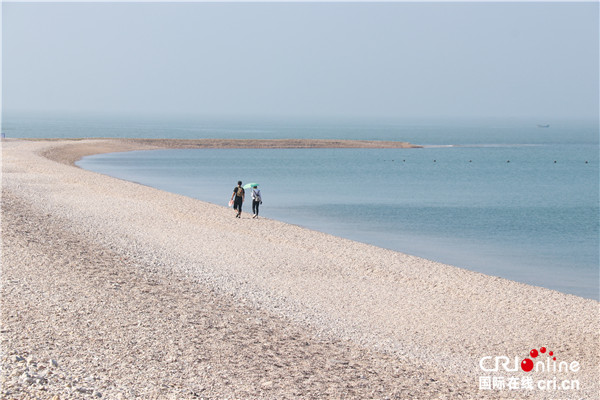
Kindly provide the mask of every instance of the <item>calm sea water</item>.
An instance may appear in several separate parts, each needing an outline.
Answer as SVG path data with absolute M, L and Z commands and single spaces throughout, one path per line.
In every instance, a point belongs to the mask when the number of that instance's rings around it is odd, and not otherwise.
M 131 120 L 82 119 L 14 120 L 2 127 L 7 136 L 30 137 L 102 137 L 233 138 L 324 138 L 404 140 L 429 146 L 422 149 L 327 149 L 238 150 L 228 149 L 142 151 L 91 156 L 78 163 L 84 168 L 226 206 L 236 181 L 259 182 L 264 198 L 261 215 L 356 240 L 408 253 L 497 276 L 595 299 L 599 299 L 599 202 L 598 123 L 559 121 L 546 128 L 537 127 L 536 121 L 448 121 L 400 123 L 386 122 L 334 122 L 189 121 L 185 120 L 138 122 Z M 244 211 L 250 212 L 250 204 L 245 204 Z

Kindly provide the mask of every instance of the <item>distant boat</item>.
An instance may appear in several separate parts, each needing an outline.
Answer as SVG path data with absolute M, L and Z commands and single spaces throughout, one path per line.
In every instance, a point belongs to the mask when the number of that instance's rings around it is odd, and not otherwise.
M 551 126 L 548 124 L 538 124 L 537 127 L 542 128 L 548 128 Z

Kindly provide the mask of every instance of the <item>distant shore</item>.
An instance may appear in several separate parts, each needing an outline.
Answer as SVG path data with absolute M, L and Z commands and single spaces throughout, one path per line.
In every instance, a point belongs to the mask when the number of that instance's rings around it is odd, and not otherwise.
M 336 141 L 191 141 L 128 139 L 27 140 L 9 139 L 2 142 L 2 301 L 0 337 L 2 345 L 1 398 L 23 398 L 39 396 L 123 398 L 410 398 L 420 399 L 491 398 L 597 398 L 600 331 L 599 302 L 486 275 L 267 219 L 234 218 L 230 209 L 73 167 L 73 163 L 83 156 L 100 153 L 167 148 L 206 148 L 415 147 L 407 143 Z M 582 367 L 575 373 L 554 373 L 482 370 L 480 361 L 505 356 L 520 361 L 540 347 L 553 351 L 558 361 L 576 362 Z M 580 390 L 498 389 L 481 388 L 481 376 L 502 378 L 569 379 L 579 381 Z
M 69 144 L 46 151 L 45 156 L 56 161 L 70 164 L 87 155 L 134 150 L 165 149 L 198 149 L 205 148 L 254 149 L 329 148 L 399 148 L 406 149 L 423 147 L 406 142 L 387 141 L 347 140 L 315 139 L 103 139 L 83 139 L 60 140 Z M 61 139 L 46 139 L 52 141 Z

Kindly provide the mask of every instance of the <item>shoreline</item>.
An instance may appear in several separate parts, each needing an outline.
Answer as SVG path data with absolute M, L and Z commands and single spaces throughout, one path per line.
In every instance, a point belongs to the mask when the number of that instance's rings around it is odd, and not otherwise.
M 461 147 L 461 145 L 424 146 L 411 144 L 407 142 L 335 140 L 294 139 L 284 140 L 269 140 L 255 139 L 247 140 L 211 139 L 191 140 L 169 139 L 99 139 L 113 142 L 114 150 L 118 152 L 128 150 L 131 145 L 133 149 L 144 150 L 148 145 L 150 149 L 266 149 L 357 148 L 367 149 L 380 148 L 400 148 L 404 149 L 438 147 Z M 492 264 L 499 268 L 490 268 L 488 263 L 485 268 L 481 268 L 482 262 L 472 264 L 473 254 L 463 259 L 457 258 L 448 258 L 420 249 L 407 250 L 384 242 L 370 240 L 364 237 L 357 237 L 347 233 L 340 232 L 336 233 L 317 224 L 309 225 L 303 223 L 301 219 L 296 220 L 279 216 L 269 217 L 288 223 L 324 232 L 399 252 L 403 252 L 447 264 L 493 276 L 497 276 L 529 285 L 540 286 L 563 293 L 599 301 L 595 289 L 572 290 L 568 287 L 562 287 L 555 283 L 563 281 L 558 277 L 546 281 L 529 279 L 525 276 L 516 276 L 512 274 L 506 274 L 505 265 Z M 73 147 L 71 151 L 65 152 L 61 151 L 56 158 L 59 162 L 65 154 L 73 154 L 67 161 L 71 164 L 85 169 L 84 164 L 79 165 L 80 155 L 87 156 L 91 152 L 84 147 L 80 149 Z M 202 201 L 208 201 L 213 204 L 222 205 L 216 199 L 204 200 L 198 198 Z M 105 153 L 111 149 L 98 150 L 96 147 L 92 152 L 99 152 Z M 159 188 L 151 183 L 145 183 L 149 186 Z M 544 253 L 538 249 L 537 255 Z M 48 153 L 44 155 L 53 158 Z M 460 253 L 467 255 L 468 251 Z M 580 278 L 579 283 L 585 281 Z
M 268 349 L 230 350 L 227 339 L 215 341 L 214 348 L 234 359 L 236 355 L 269 354 L 269 342 L 286 338 L 285 326 L 294 327 L 309 345 L 290 348 L 276 356 L 296 359 L 277 362 L 279 370 L 296 377 L 294 364 L 305 359 L 310 376 L 321 376 L 315 381 L 286 381 L 288 388 L 278 387 L 274 380 L 262 381 L 260 374 L 245 375 L 247 393 L 220 385 L 224 380 L 203 370 L 205 379 L 214 383 L 201 393 L 216 396 L 291 398 L 326 393 L 329 363 L 336 366 L 335 376 L 345 377 L 337 384 L 333 398 L 351 395 L 374 397 L 364 390 L 355 392 L 362 382 L 375 387 L 379 381 L 384 389 L 375 398 L 393 394 L 416 398 L 481 397 L 477 377 L 483 374 L 478 363 L 482 356 L 525 357 L 530 349 L 545 345 L 564 360 L 577 360 L 582 366 L 580 375 L 583 391 L 559 394 L 567 398 L 594 396 L 598 388 L 598 302 L 485 275 L 270 220 L 240 220 L 233 232 L 229 209 L 75 168 L 72 164 L 82 156 L 106 152 L 152 149 L 182 143 L 110 139 L 34 141 L 3 140 L 3 233 L 20 240 L 3 240 L 2 301 L 23 311 L 24 317 L 3 308 L 1 335 L 7 349 L 36 349 L 42 353 L 43 344 L 17 337 L 16 329 L 47 313 L 59 319 L 61 305 L 37 312 L 33 294 L 16 288 L 46 285 L 41 276 L 57 278 L 51 269 L 36 277 L 37 264 L 23 265 L 18 254 L 34 255 L 31 247 L 14 248 L 17 241 L 43 246 L 50 242 L 32 234 L 33 228 L 18 230 L 39 215 L 39 229 L 54 230 L 89 243 L 79 248 L 57 242 L 58 253 L 96 265 L 90 247 L 101 246 L 99 252 L 129 261 L 106 261 L 97 273 L 124 275 L 115 284 L 133 289 L 133 295 L 120 299 L 127 306 L 139 301 L 137 311 L 165 305 L 155 297 L 163 288 L 189 294 L 169 300 L 177 310 L 184 331 L 199 308 L 186 309 L 184 299 L 198 301 L 192 294 L 210 288 L 214 301 L 228 300 L 232 319 L 244 315 L 271 320 L 273 330 L 258 342 Z M 80 308 L 84 298 L 79 290 L 89 269 L 61 270 L 64 277 L 80 283 L 65 291 L 80 294 L 71 301 Z M 93 304 L 110 303 L 113 283 L 105 277 L 96 281 L 98 288 L 89 295 Z M 147 322 L 164 328 L 156 329 L 159 340 L 176 336 L 163 321 L 171 321 L 169 310 Z M 557 393 L 489 391 L 484 398 L 521 397 L 543 398 Z M 202 365 L 229 365 L 223 371 L 251 369 L 261 363 L 258 359 L 234 366 L 214 355 Z M 123 320 L 139 318 L 123 309 L 122 320 L 104 315 L 119 335 L 137 335 L 136 331 L 121 326 Z M 352 359 L 310 366 L 319 351 Z M 375 375 L 346 375 L 347 365 L 366 366 L 371 359 Z M 139 293 L 126 274 L 136 272 L 137 280 L 153 278 L 156 282 Z M 92 348 L 117 364 L 121 373 L 127 368 L 95 340 Z M 42 319 L 32 325 L 46 341 L 53 327 Z M 74 344 L 80 336 L 98 337 L 102 326 L 94 326 L 71 339 Z M 19 370 L 19 361 L 3 361 L 3 371 Z M 152 340 L 146 337 L 146 346 L 138 350 L 142 360 L 152 349 Z M 228 336 L 231 341 L 252 330 L 239 320 L 242 331 Z M 182 367 L 180 358 L 155 364 Z M 196 370 L 185 369 L 181 375 L 192 382 Z M 78 367 L 97 372 L 91 359 Z M 63 358 L 77 366 L 77 353 Z M 203 341 L 203 330 L 187 332 Z M 83 307 L 93 314 L 103 312 L 90 305 Z M 102 342 L 114 347 L 117 335 Z M 62 321 L 67 327 L 82 320 L 75 316 L 73 321 Z M 206 318 L 220 319 L 216 308 Z M 58 270 L 63 267 L 50 261 L 46 264 Z M 41 292 L 52 298 L 51 288 Z M 176 353 L 173 343 L 166 351 Z M 19 268 L 30 272 L 22 277 Z M 317 348 L 324 342 L 332 347 Z

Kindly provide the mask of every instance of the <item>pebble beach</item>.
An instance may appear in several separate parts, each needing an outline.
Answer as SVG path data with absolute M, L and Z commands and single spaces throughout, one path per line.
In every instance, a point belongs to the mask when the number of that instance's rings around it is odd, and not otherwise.
M 0 399 L 322 399 L 517 399 L 598 399 L 600 391 L 600 309 L 597 301 L 494 277 L 263 218 L 253 219 L 249 212 L 236 219 L 231 209 L 80 169 L 73 164 L 83 156 L 109 152 L 171 148 L 221 148 L 414 147 L 404 142 L 324 141 L 166 140 L 119 139 L 37 140 L 2 140 L 2 185 L 1 346 Z M 503 356 L 520 361 L 541 347 L 551 350 L 558 360 L 580 365 L 578 371 L 483 371 L 481 358 Z M 507 379 L 578 380 L 578 390 L 482 386 L 482 376 Z

